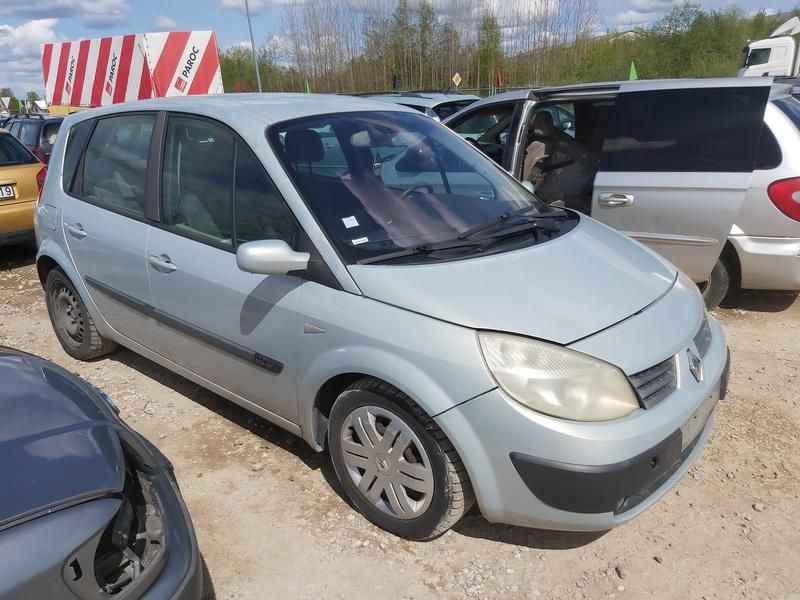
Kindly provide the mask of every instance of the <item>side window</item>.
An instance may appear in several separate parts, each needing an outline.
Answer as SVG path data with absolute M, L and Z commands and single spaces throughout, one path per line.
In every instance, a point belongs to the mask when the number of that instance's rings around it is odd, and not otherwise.
M 92 119 L 78 123 L 70 129 L 65 151 L 63 173 L 63 190 L 69 193 L 71 191 L 77 167 L 84 150 L 86 143 L 94 122 Z
M 17 136 L 20 141 L 28 147 L 32 147 L 37 145 L 37 139 L 40 122 L 25 121 L 20 124 L 19 132 Z
M 751 50 L 749 54 L 747 59 L 746 66 L 755 66 L 768 63 L 770 59 L 771 52 L 771 48 L 764 48 L 762 49 L 757 49 Z
M 151 139 L 155 121 L 155 114 L 133 114 L 106 118 L 98 121 L 85 152 L 81 197 L 86 200 L 102 207 L 137 216 L 144 216 L 147 164 Z
M 750 172 L 754 168 L 765 107 L 770 88 L 766 86 L 655 90 L 620 94 L 612 110 L 609 129 L 602 151 L 601 170 L 615 172 L 637 171 L 678 172 Z
M 495 105 L 476 110 L 465 116 L 463 120 L 450 127 L 463 138 L 477 142 L 483 151 L 498 164 L 502 163 L 505 146 L 508 140 L 509 131 L 515 107 L 514 103 Z
M 20 121 L 13 121 L 8 127 L 8 129 L 12 134 L 13 135 L 19 139 L 19 133 L 20 125 L 21 125 Z
M 46 122 L 42 128 L 41 137 L 41 149 L 46 154 L 50 154 L 56 141 L 57 135 L 61 125 L 61 121 L 49 121 L 51 122 Z
M 290 247 L 297 250 L 299 238 L 299 228 L 292 213 L 279 194 L 273 183 L 264 173 L 259 162 L 250 149 L 244 143 L 239 142 L 237 154 L 235 176 L 235 196 L 236 238 L 237 244 L 258 240 L 280 239 L 286 241 Z
M 165 145 L 162 186 L 162 223 L 181 233 L 224 247 L 233 247 L 233 208 L 234 156 L 235 138 L 233 133 L 220 125 L 205 120 L 188 117 L 173 116 L 168 119 Z
M 758 170 L 768 170 L 776 168 L 782 163 L 782 152 L 778 143 L 774 135 L 768 126 L 764 124 L 761 134 L 755 168 Z

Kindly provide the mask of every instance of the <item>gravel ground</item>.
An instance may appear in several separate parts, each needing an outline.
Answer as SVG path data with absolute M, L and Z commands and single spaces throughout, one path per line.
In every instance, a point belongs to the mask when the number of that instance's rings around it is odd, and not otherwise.
M 326 455 L 318 455 L 293 436 L 125 349 L 94 363 L 80 363 L 66 356 L 52 332 L 30 249 L 0 249 L 0 342 L 50 358 L 109 392 L 130 424 L 158 445 L 173 462 L 195 526 L 205 566 L 205 598 L 415 598 L 749 598 L 800 599 L 800 362 L 800 302 L 789 294 L 743 294 L 736 307 L 716 311 L 726 328 L 732 352 L 732 373 L 729 396 L 720 406 L 712 439 L 689 474 L 661 502 L 633 522 L 604 534 L 573 534 L 524 529 L 487 523 L 477 512 L 469 515 L 439 540 L 418 544 L 394 538 L 369 524 L 342 499 Z

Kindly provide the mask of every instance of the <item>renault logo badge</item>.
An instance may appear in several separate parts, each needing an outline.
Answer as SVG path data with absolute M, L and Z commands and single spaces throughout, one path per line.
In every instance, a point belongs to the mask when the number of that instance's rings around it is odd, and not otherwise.
M 687 349 L 688 365 L 690 371 L 696 380 L 697 382 L 701 382 L 703 378 L 703 374 L 702 363 L 701 359 L 695 354 L 691 348 Z

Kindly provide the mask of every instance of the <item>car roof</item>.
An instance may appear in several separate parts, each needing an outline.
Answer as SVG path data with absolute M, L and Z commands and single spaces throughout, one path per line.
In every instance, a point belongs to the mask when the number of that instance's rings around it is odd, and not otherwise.
M 391 105 L 370 99 L 339 95 L 293 93 L 231 93 L 233 94 L 177 96 L 127 102 L 75 113 L 68 118 L 71 124 L 90 118 L 119 113 L 139 111 L 165 111 L 186 112 L 213 118 L 230 125 L 246 129 L 256 122 L 266 125 L 299 118 L 333 113 L 367 111 L 390 111 L 416 112 L 402 105 Z
M 481 98 L 476 95 L 456 93 L 422 92 L 402 92 L 398 93 L 374 94 L 367 96 L 360 96 L 385 102 L 389 102 L 401 104 L 435 108 L 440 105 L 453 102 L 472 101 L 476 101 Z

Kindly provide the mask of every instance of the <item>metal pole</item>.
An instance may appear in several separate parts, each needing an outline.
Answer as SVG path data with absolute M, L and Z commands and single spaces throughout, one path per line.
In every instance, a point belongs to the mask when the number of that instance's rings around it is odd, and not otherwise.
M 249 5 L 248 0 L 245 0 L 245 6 L 251 44 L 251 49 L 255 68 L 257 81 L 258 91 L 262 93 L 262 87 L 255 46 L 252 27 L 249 9 Z

